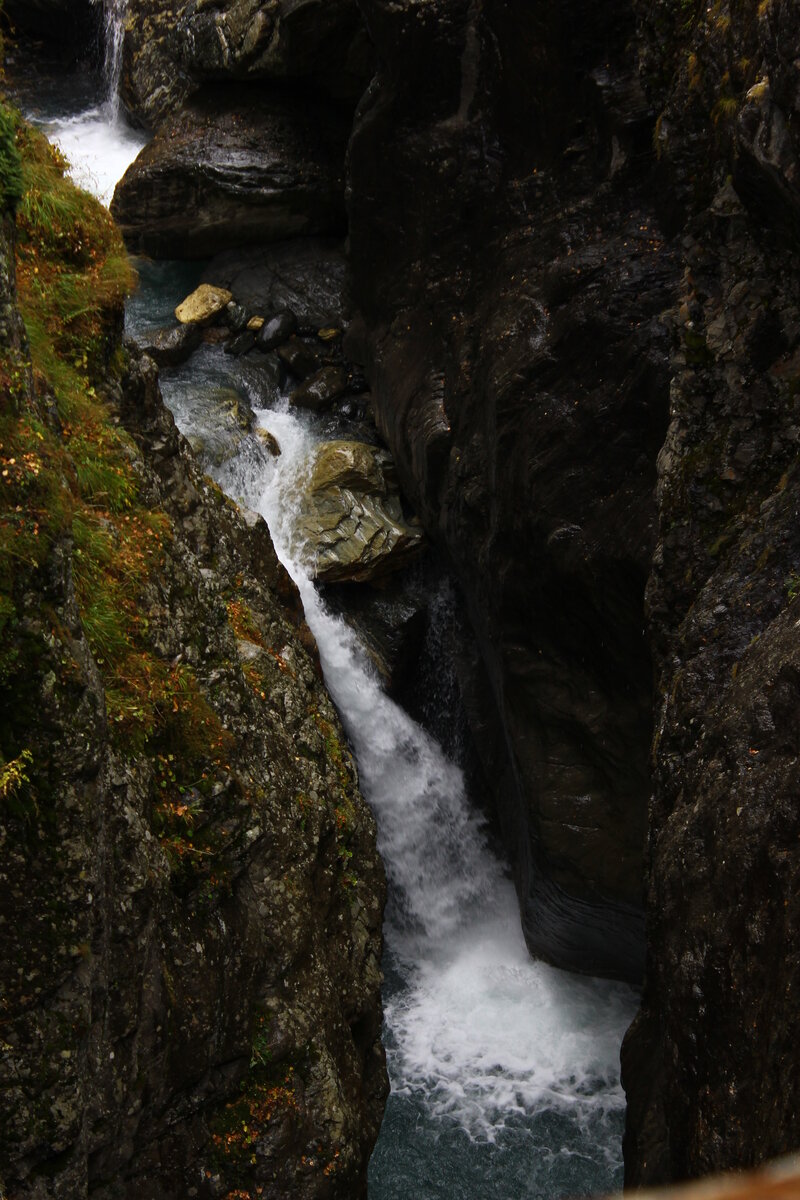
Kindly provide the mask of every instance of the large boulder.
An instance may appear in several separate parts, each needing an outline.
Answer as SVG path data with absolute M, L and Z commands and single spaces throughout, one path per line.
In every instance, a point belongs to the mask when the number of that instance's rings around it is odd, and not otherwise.
M 371 48 L 355 0 L 233 0 L 199 3 L 195 0 L 130 0 L 123 50 L 122 96 L 130 111 L 153 128 L 179 109 L 186 97 L 204 81 L 302 80 L 336 98 L 357 99 L 370 77 L 372 66 Z
M 111 207 L 130 249 L 159 257 L 183 258 L 204 257 L 235 246 L 286 239 L 298 234 L 336 233 L 344 228 L 342 175 L 348 124 L 327 104 L 250 87 L 208 87 L 191 99 L 180 113 L 166 122 L 118 184 Z
M 148 336 L 142 338 L 138 345 L 160 366 L 176 366 L 186 361 L 202 341 L 202 330 L 198 323 L 180 325 L 155 331 Z
M 183 325 L 203 326 L 212 323 L 231 303 L 233 299 L 232 294 L 225 289 L 220 288 L 207 284 L 201 284 L 175 308 L 175 318 Z
M 398 491 L 392 477 L 390 458 L 386 452 L 359 442 L 338 441 L 323 444 L 316 454 L 296 525 L 296 535 L 313 563 L 314 577 L 322 581 L 364 581 L 379 578 L 408 563 L 421 550 L 423 538 L 419 527 L 411 525 L 404 518 Z

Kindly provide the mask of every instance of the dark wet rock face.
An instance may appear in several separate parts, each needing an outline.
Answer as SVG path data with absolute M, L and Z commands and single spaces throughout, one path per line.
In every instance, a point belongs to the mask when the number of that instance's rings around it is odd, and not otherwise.
M 348 307 L 347 268 L 342 240 L 317 238 L 296 238 L 271 246 L 261 246 L 221 253 L 214 258 L 204 274 L 204 281 L 231 290 L 240 304 L 279 322 L 279 345 L 297 331 L 297 325 L 318 329 L 331 324 L 340 324 Z M 267 323 L 261 331 L 262 338 L 267 335 Z
M 705 8 L 662 0 L 604 5 L 441 2 L 425 5 L 362 0 L 380 69 L 358 112 L 350 155 L 349 202 L 356 322 L 348 337 L 365 360 L 379 422 L 424 523 L 456 565 L 481 646 L 465 697 L 512 855 L 530 948 L 565 966 L 634 975 L 646 805 L 651 831 L 644 866 L 648 919 L 646 980 L 642 1010 L 626 1041 L 624 1063 L 629 1102 L 626 1162 L 631 1184 L 658 1182 L 746 1164 L 798 1147 L 798 1062 L 793 1011 L 798 988 L 796 691 L 797 467 L 800 322 L 796 253 L 800 237 L 800 165 L 797 7 L 785 0 Z
M 123 52 L 124 60 L 122 95 L 128 109 L 152 128 L 179 109 L 186 97 L 205 81 L 293 80 L 354 104 L 373 72 L 371 48 L 355 0 L 213 0 L 212 4 L 186 0 L 130 0 Z
M 85 53 L 87 45 L 95 43 L 102 20 L 101 6 L 92 0 L 5 0 L 3 7 L 4 18 L 14 29 L 62 42 L 66 54 Z
M 343 228 L 342 171 L 348 124 L 329 106 L 298 95 L 265 94 L 257 88 L 208 86 L 186 103 L 178 115 L 165 123 L 116 187 L 112 211 L 131 250 L 162 257 L 200 258 L 248 243 L 277 241 L 301 234 L 339 233 Z
M 796 1027 L 800 966 L 798 895 L 797 639 L 798 489 L 797 448 L 800 435 L 800 286 L 796 265 L 800 213 L 798 64 L 785 50 L 798 44 L 800 25 L 796 5 L 777 1 L 749 9 L 730 27 L 704 12 L 679 49 L 680 69 L 663 98 L 661 167 L 667 191 L 686 206 L 682 242 L 686 271 L 673 322 L 671 423 L 659 461 L 660 532 L 648 594 L 648 617 L 655 653 L 659 707 L 656 713 L 648 895 L 649 946 L 646 988 L 641 1012 L 626 1041 L 623 1058 L 629 1103 L 626 1155 L 628 1179 L 634 1184 L 745 1166 L 797 1148 L 800 1095 Z
M 622 5 L 582 28 L 577 12 L 507 12 L 498 5 L 396 5 L 369 0 L 363 6 L 379 57 L 379 78 L 362 103 L 350 148 L 350 209 L 354 289 L 379 425 L 395 454 L 403 482 L 429 530 L 446 549 L 462 581 L 484 657 L 471 708 L 497 797 L 532 951 L 568 967 L 638 977 L 642 962 L 641 877 L 647 794 L 651 675 L 644 633 L 643 594 L 655 538 L 655 458 L 666 430 L 669 340 L 658 317 L 671 298 L 677 269 L 648 206 L 647 108 L 625 48 L 633 23 Z M 520 28 L 549 38 L 550 66 L 534 88 L 525 129 L 507 91 L 519 74 L 537 76 L 533 35 L 529 63 L 520 63 Z

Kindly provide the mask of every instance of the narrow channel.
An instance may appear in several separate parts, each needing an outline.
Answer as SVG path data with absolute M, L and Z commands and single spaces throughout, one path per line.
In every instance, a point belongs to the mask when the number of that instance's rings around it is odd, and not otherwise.
M 513 888 L 487 840 L 482 821 L 467 797 L 463 774 L 428 733 L 383 693 L 367 656 L 350 627 L 328 610 L 311 580 L 306 550 L 297 540 L 291 520 L 314 444 L 327 435 L 320 418 L 293 410 L 272 377 L 224 354 L 220 346 L 204 345 L 184 367 L 162 371 L 163 394 L 185 436 L 200 445 L 212 436 L 201 394 L 223 383 L 240 393 L 281 445 L 277 460 L 261 452 L 257 436 L 244 436 L 234 456 L 208 469 L 234 498 L 265 515 L 279 553 L 300 588 L 309 624 L 317 640 L 327 682 L 357 757 L 362 788 L 375 813 L 390 886 L 386 923 L 385 1037 L 393 1090 L 369 1175 L 371 1200 L 516 1200 L 587 1195 L 620 1186 L 624 1098 L 619 1080 L 619 1046 L 635 1007 L 634 993 L 623 985 L 573 976 L 531 960 L 524 945 Z M 75 180 L 108 203 L 115 183 L 145 140 L 126 126 L 116 103 L 115 57 L 121 8 L 108 0 L 108 96 L 91 96 L 73 83 L 39 100 L 30 112 L 71 160 Z M 180 264 L 142 264 L 142 286 L 130 309 L 127 324 L 134 335 L 162 325 L 188 288 L 193 269 Z

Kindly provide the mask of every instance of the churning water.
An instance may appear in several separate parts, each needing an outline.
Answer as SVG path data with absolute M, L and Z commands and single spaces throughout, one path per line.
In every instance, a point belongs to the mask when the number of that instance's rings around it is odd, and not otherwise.
M 232 360 L 215 346 L 203 346 L 185 366 L 162 372 L 162 390 L 182 430 L 205 455 L 206 467 L 229 493 L 266 517 L 279 553 L 298 584 L 331 691 L 357 756 L 362 788 L 375 813 L 391 890 L 386 921 L 385 1035 L 393 1090 L 370 1170 L 370 1200 L 528 1200 L 592 1194 L 621 1184 L 621 1136 L 624 1104 L 618 1065 L 620 1041 L 634 1010 L 634 996 L 626 986 L 572 976 L 531 960 L 523 942 L 513 889 L 486 840 L 482 823 L 466 796 L 462 774 L 434 739 L 384 694 L 351 628 L 327 610 L 309 577 L 308 551 L 296 538 L 292 519 L 314 445 L 324 434 L 319 418 L 290 409 L 272 374 L 250 360 Z M 78 179 L 104 198 L 133 153 L 113 108 L 101 108 L 55 122 Z M 141 291 L 128 308 L 131 332 L 165 324 L 173 307 L 193 285 L 195 267 L 143 263 Z M 220 442 L 219 393 L 230 388 L 251 403 L 258 422 L 277 438 L 283 454 L 273 460 L 254 435 L 227 432 Z

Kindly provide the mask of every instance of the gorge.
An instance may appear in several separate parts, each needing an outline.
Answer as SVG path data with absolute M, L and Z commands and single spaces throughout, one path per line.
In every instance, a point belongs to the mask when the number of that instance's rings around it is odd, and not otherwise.
M 360 1195 L 385 1096 L 376 990 L 382 881 L 344 735 L 354 750 L 387 872 L 385 1035 L 393 1090 L 370 1176 L 370 1196 L 581 1195 L 617 1184 L 622 1103 L 615 1056 L 636 1002 L 624 983 L 599 983 L 558 969 L 645 985 L 624 1049 L 626 1180 L 646 1185 L 754 1163 L 796 1147 L 796 812 L 795 683 L 797 360 L 797 19 L 787 2 L 522 4 L 507 0 L 364 0 L 354 3 L 132 0 L 128 13 L 107 5 L 111 96 L 148 132 L 138 135 L 108 100 L 73 117 L 63 96 L 10 79 L 18 103 L 47 124 L 73 161 L 103 164 L 81 180 L 107 202 L 126 164 L 148 143 L 117 189 L 112 209 L 135 253 L 215 259 L 208 265 L 141 264 L 142 287 L 128 308 L 128 333 L 144 346 L 199 278 L 230 289 L 246 321 L 267 275 L 289 287 L 295 245 L 333 265 L 346 230 L 348 295 L 301 314 L 295 339 L 346 380 L 345 398 L 319 419 L 289 403 L 297 382 L 213 326 L 185 365 L 161 366 L 163 397 L 206 471 L 249 512 L 250 533 L 196 468 L 159 398 L 153 365 L 135 349 L 102 389 L 141 455 L 146 497 L 170 516 L 176 548 L 160 585 L 174 628 L 153 630 L 155 657 L 187 668 L 238 745 L 211 795 L 263 795 L 248 819 L 203 796 L 151 812 L 187 732 L 164 730 L 129 763 L 103 730 L 113 692 L 70 577 L 68 540 L 55 539 L 39 618 L 30 609 L 40 584 L 15 583 L 14 654 L 51 622 L 42 695 L 77 661 L 92 718 L 91 750 L 80 749 L 86 717 L 56 740 L 48 775 L 88 824 L 55 833 L 77 852 L 61 866 L 72 898 L 67 969 L 45 988 L 26 959 L 5 1053 L 11 1158 L 0 1167 L 9 1195 L 244 1195 Z M 461 597 L 468 632 L 450 646 L 470 742 L 458 764 L 379 688 L 341 594 L 320 601 L 287 514 L 296 515 L 313 445 L 338 437 L 378 440 L 363 422 L 370 409 L 410 504 Z M 13 863 L 5 922 L 23 922 L 13 953 L 45 954 L 26 877 L 46 894 L 54 862 L 30 846 L 39 811 L 9 823 Z M 203 1148 L 221 1135 L 212 1112 L 255 1114 L 251 1083 L 287 1109 L 273 1138 L 260 1129 L 250 1164 Z M 79 57 L 98 35 L 98 6 L 87 3 L 67 29 L 59 0 L 5 1 L 7 17 L 38 35 L 58 30 Z M 219 899 L 202 876 L 164 860 L 165 841 L 200 827 L 209 853 L 235 830 L 238 840 Z M 16 669 L 6 668 L 7 765 L 66 727 L 62 710 L 12 719 Z M 238 434 L 205 404 L 227 386 L 252 411 Z M 252 688 L 278 697 L 252 762 Z M 111 850 L 116 838 L 138 864 L 126 886 Z M 340 729 L 314 672 L 316 648 L 345 730 Z M 346 333 L 330 352 L 317 335 L 329 323 Z M 422 709 L 413 660 L 404 698 Z M 435 607 L 428 592 L 420 610 L 431 640 Z M 188 1018 L 201 973 L 204 1011 Z M 12 316 L 4 344 L 25 348 Z M 527 947 L 518 935 L 507 855 Z M 483 795 L 491 826 L 469 805 Z M 223 631 L 197 656 L 207 627 Z M 282 450 L 272 459 L 260 426 Z

